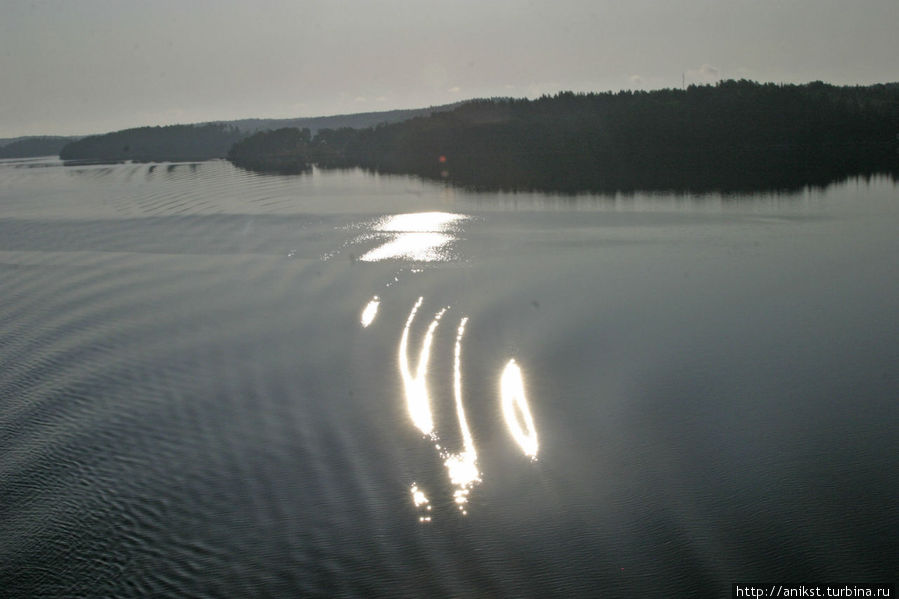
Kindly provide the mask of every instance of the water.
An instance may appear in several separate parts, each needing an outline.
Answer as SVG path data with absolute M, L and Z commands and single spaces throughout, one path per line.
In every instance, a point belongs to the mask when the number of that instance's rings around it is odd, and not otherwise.
M 899 482 L 899 308 L 897 187 L 889 180 L 852 181 L 795 195 L 566 197 L 534 194 L 476 194 L 414 179 L 344 171 L 289 177 L 256 176 L 221 163 L 65 167 L 53 160 L 0 161 L 0 589 L 9 596 L 728 596 L 731 581 L 889 581 L 896 575 Z

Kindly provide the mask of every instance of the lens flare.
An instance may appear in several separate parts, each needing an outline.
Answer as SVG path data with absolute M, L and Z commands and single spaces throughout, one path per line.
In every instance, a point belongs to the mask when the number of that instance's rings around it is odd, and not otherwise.
M 509 431 L 524 453 L 531 458 L 536 458 L 538 451 L 538 440 L 532 417 L 525 394 L 521 371 L 513 358 L 505 368 L 501 377 L 501 405 L 504 418 Z

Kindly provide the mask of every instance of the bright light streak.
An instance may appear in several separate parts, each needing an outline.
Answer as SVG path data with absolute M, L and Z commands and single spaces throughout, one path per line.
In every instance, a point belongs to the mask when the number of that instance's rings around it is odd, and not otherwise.
M 463 440 L 463 451 L 458 454 L 446 454 L 444 464 L 447 469 L 451 483 L 458 488 L 454 492 L 454 500 L 463 514 L 467 513 L 464 508 L 468 500 L 468 495 L 472 486 L 481 481 L 481 476 L 477 466 L 477 454 L 471 432 L 467 420 L 462 399 L 461 352 L 461 344 L 468 318 L 463 317 L 458 328 L 454 352 L 454 393 L 457 416 Z
M 435 428 L 427 382 L 431 346 L 436 329 L 448 308 L 443 308 L 435 314 L 423 336 L 414 375 L 409 363 L 409 333 L 418 311 L 424 301 L 420 296 L 409 313 L 399 344 L 399 366 L 409 415 L 414 425 L 433 442 L 434 448 L 444 462 L 450 482 L 454 486 L 453 501 L 462 514 L 466 515 L 470 492 L 482 480 L 477 461 L 478 456 L 474 440 L 467 418 L 462 396 L 462 374 L 461 359 L 462 343 L 469 317 L 460 318 L 454 348 L 453 382 L 455 407 L 463 445 L 462 450 L 456 453 L 451 452 L 443 445 Z M 521 370 L 513 358 L 503 370 L 500 381 L 501 407 L 508 430 L 525 455 L 535 460 L 538 452 L 537 434 L 526 396 Z M 430 522 L 432 506 L 423 492 L 414 483 L 411 488 L 413 504 L 419 510 L 419 522 Z
M 460 428 L 463 436 L 464 448 L 465 452 L 476 459 L 476 453 L 471 432 L 468 425 L 462 400 L 461 359 L 461 343 L 465 328 L 469 317 L 463 317 L 458 328 L 454 351 L 454 388 L 455 404 Z
M 501 377 L 501 405 L 504 418 L 510 433 L 521 448 L 525 455 L 535 458 L 538 452 L 538 443 L 536 431 L 525 394 L 521 371 L 513 358 L 505 368 Z
M 376 316 L 378 311 L 380 300 L 378 296 L 374 296 L 366 306 L 361 315 L 361 323 L 363 328 L 367 327 L 372 323 Z
M 433 431 L 433 419 L 427 385 L 427 374 L 431 345 L 434 333 L 446 308 L 440 310 L 431 322 L 423 339 L 418 358 L 415 375 L 412 374 L 408 358 L 408 342 L 409 330 L 417 312 L 424 299 L 420 297 L 412 309 L 408 318 L 402 334 L 399 346 L 399 366 L 409 414 L 415 426 L 425 435 L 431 435 Z

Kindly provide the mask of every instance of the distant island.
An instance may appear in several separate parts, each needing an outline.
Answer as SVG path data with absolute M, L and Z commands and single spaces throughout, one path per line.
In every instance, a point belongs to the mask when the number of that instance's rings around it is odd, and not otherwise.
M 309 130 L 285 129 L 258 133 L 233 145 L 227 157 L 237 166 L 265 172 L 301 173 L 314 164 L 322 168 L 361 167 L 380 172 L 414 174 L 477 189 L 537 190 L 562 192 L 658 190 L 737 191 L 764 189 L 795 189 L 807 185 L 822 185 L 854 175 L 899 172 L 899 83 L 863 86 L 834 86 L 819 82 L 802 85 L 782 85 L 730 80 L 713 85 L 645 92 L 591 93 L 564 93 L 535 100 L 499 99 L 470 101 L 452 110 L 367 129 L 321 129 L 313 136 Z
M 147 162 L 156 161 L 204 160 L 225 157 L 232 145 L 247 135 L 235 127 L 219 124 L 200 125 L 175 125 L 159 127 L 144 127 L 124 130 L 103 135 L 89 136 L 65 145 L 58 153 L 63 161 L 105 161 L 112 162 L 130 160 Z
M 24 158 L 46 156 L 53 156 L 58 155 L 63 147 L 69 143 L 77 139 L 73 137 L 53 136 L 29 136 L 7 140 L 0 140 L 5 143 L 0 144 L 0 159 Z

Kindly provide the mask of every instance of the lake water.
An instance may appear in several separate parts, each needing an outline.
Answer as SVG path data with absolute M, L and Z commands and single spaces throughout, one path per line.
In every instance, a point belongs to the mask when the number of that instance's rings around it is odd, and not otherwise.
M 856 180 L 793 195 L 711 196 L 668 195 L 578 196 L 473 193 L 407 177 L 340 171 L 290 177 L 253 175 L 223 162 L 66 167 L 54 160 L 0 161 L 0 587 L 9 596 L 263 596 L 418 597 L 729 596 L 732 581 L 894 581 L 899 544 L 899 276 L 899 188 L 889 179 Z

